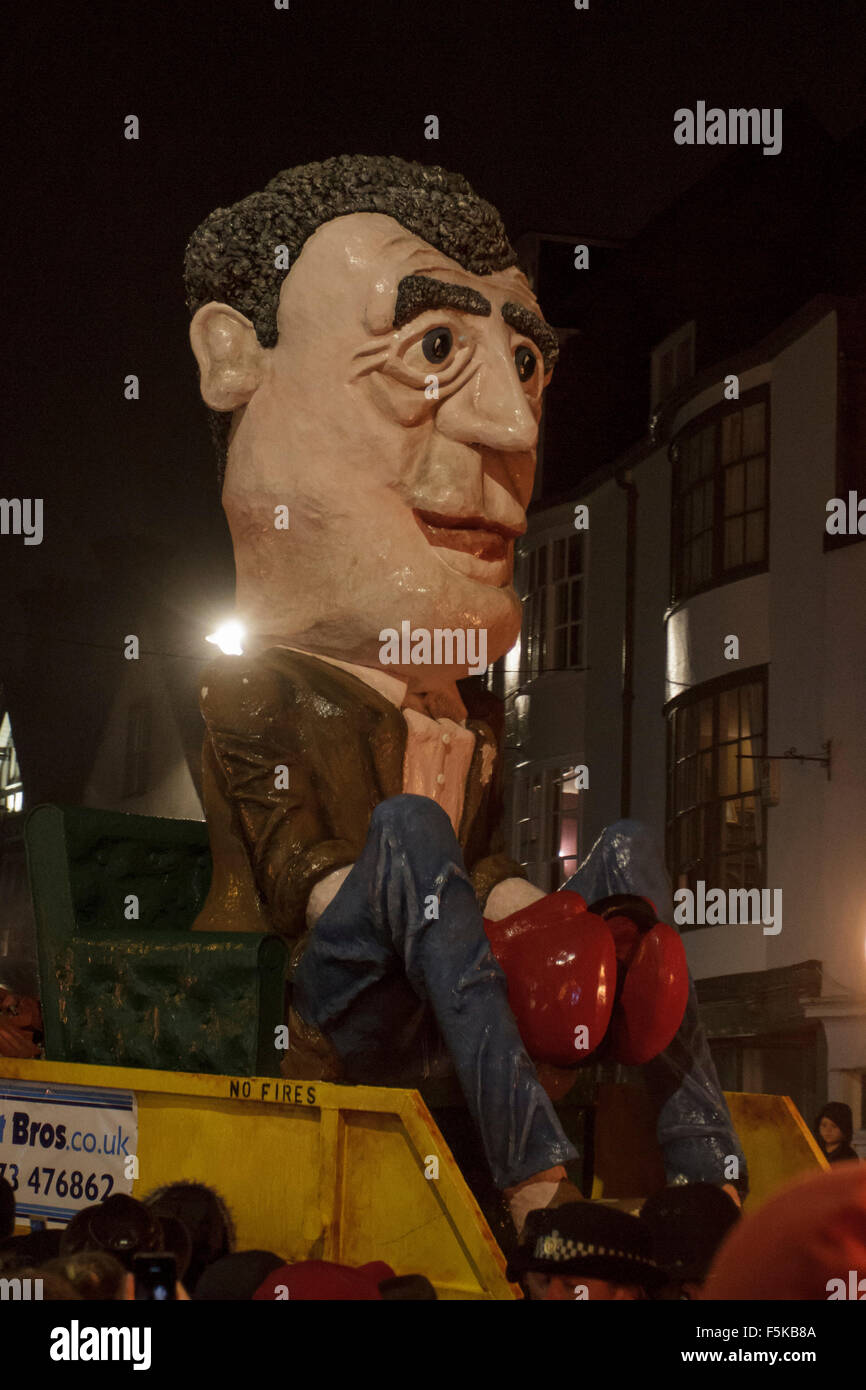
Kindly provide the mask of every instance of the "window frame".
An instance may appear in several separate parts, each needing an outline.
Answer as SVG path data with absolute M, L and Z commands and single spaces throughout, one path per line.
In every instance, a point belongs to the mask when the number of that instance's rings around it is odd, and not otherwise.
M 744 393 L 735 401 L 723 401 L 694 417 L 676 433 L 669 447 L 671 465 L 670 600 L 672 609 L 704 592 L 767 571 L 769 567 L 772 430 L 770 385 L 765 383 Z M 722 420 L 758 403 L 764 403 L 765 417 L 764 458 L 765 462 L 763 559 L 724 568 L 725 522 L 725 478 L 727 469 L 734 465 L 722 463 Z M 682 534 L 682 518 L 686 492 L 678 487 L 683 447 L 687 441 L 711 425 L 714 430 L 714 455 L 712 477 L 712 509 L 710 578 L 686 588 L 681 577 L 685 549 Z M 750 515 L 745 510 L 733 513 L 733 517 Z M 691 488 L 688 495 L 693 495 L 696 489 Z
M 0 731 L 8 726 L 8 741 L 0 745 L 0 815 L 13 815 L 23 811 L 23 780 L 14 740 L 9 712 L 0 703 Z
M 864 454 L 864 437 L 866 433 L 866 357 L 840 347 L 837 353 L 837 395 L 836 454 L 834 471 L 835 497 L 844 499 L 847 504 L 849 491 L 857 492 L 858 502 L 866 496 L 866 458 Z M 824 524 L 823 549 L 828 552 L 866 541 L 866 534 L 831 535 L 826 531 L 826 514 Z
M 513 780 L 512 852 L 514 859 L 524 867 L 531 881 L 546 892 L 556 892 L 576 871 L 582 859 L 584 797 L 579 790 L 573 816 L 568 816 L 575 821 L 575 855 L 561 856 L 555 851 L 563 816 L 561 807 L 556 811 L 553 795 L 554 789 L 581 765 L 577 760 L 566 762 L 561 758 L 524 762 L 514 769 Z M 531 801 L 532 782 L 537 778 L 541 780 L 541 807 L 536 817 L 540 832 L 540 852 L 532 858 L 522 856 L 521 827 L 534 819 Z M 562 871 L 562 882 L 551 883 L 553 864 L 571 863 L 573 859 L 574 868 Z
M 719 750 L 732 741 L 720 738 L 720 718 L 721 696 L 730 691 L 752 685 L 762 686 L 761 715 L 762 723 L 761 746 L 754 759 L 759 763 L 766 759 L 768 746 L 769 666 L 764 664 L 693 686 L 667 703 L 663 710 L 666 727 L 666 773 L 665 858 L 674 891 L 693 884 L 680 884 L 680 875 L 686 872 L 674 858 L 674 833 L 682 816 L 703 806 L 717 812 L 725 802 L 754 797 L 760 809 L 760 839 L 756 845 L 760 861 L 759 882 L 738 886 L 765 889 L 767 876 L 767 804 L 762 791 L 760 773 L 756 771 L 753 790 L 721 794 L 720 787 Z M 707 699 L 712 700 L 712 734 L 709 749 L 712 756 L 711 772 L 713 796 L 707 800 L 696 799 L 692 805 L 674 808 L 677 761 L 674 743 L 675 714 L 691 706 L 697 706 Z M 723 853 L 718 832 L 718 818 L 714 817 L 716 826 L 708 854 L 706 845 L 701 846 L 702 853 L 696 862 L 705 868 L 695 873 L 695 883 L 702 877 L 708 889 L 718 887 L 727 891 L 731 886 L 724 881 L 724 860 L 731 857 Z M 699 740 L 694 749 L 684 756 L 700 758 L 701 748 Z M 681 926 L 681 931 L 702 929 L 703 924 Z
M 650 363 L 650 414 L 654 412 L 689 380 L 694 376 L 696 357 L 696 320 L 689 320 L 681 325 L 652 349 Z M 669 356 L 671 364 L 670 381 L 665 381 L 665 360 Z M 686 349 L 686 363 L 682 363 L 682 348 Z
M 522 607 L 521 642 L 521 681 L 532 681 L 549 672 L 585 670 L 587 643 L 586 627 L 589 531 L 575 529 L 572 522 L 522 545 L 517 552 L 516 580 Z M 557 594 L 561 585 L 566 587 L 568 612 L 565 622 L 558 622 Z M 579 547 L 579 568 L 576 574 L 569 574 L 569 544 L 573 538 Z M 555 565 L 555 546 L 565 541 L 565 566 L 563 574 L 557 579 Z M 566 662 L 562 666 L 555 661 L 558 632 L 565 632 Z M 546 578 L 543 586 L 538 583 L 539 554 L 543 549 L 545 553 Z M 578 614 L 574 614 L 573 597 L 575 582 L 579 585 Z M 578 648 L 576 662 L 570 659 L 575 632 Z M 534 573 L 536 582 L 533 588 L 530 579 Z

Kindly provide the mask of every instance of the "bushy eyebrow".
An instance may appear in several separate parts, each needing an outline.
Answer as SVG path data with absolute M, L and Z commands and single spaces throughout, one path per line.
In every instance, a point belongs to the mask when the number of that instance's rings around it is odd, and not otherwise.
M 472 288 L 442 281 L 428 276 L 410 275 L 402 278 L 398 285 L 393 324 L 393 328 L 399 328 L 421 313 L 431 309 L 448 308 L 488 317 L 492 311 L 491 302 Z
M 558 340 L 555 331 L 535 313 L 514 302 L 509 301 L 503 304 L 501 312 L 505 322 L 516 331 L 530 338 L 538 347 L 542 354 L 545 372 L 550 371 L 555 364 L 559 354 Z
M 474 289 L 424 275 L 410 275 L 402 278 L 398 285 L 393 322 L 393 327 L 397 330 L 420 314 L 432 309 L 446 308 L 487 317 L 492 313 L 492 305 L 487 298 Z M 531 339 L 535 343 L 542 355 L 545 372 L 551 371 L 559 355 L 558 339 L 555 331 L 540 317 L 516 302 L 508 301 L 501 308 L 503 320 L 516 331 Z

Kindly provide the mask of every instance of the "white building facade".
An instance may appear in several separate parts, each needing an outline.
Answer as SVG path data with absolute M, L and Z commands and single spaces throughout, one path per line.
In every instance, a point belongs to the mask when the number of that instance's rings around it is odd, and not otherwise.
M 692 377 L 694 323 L 667 338 L 652 357 L 651 435 L 570 502 L 533 515 L 518 558 L 517 579 L 525 606 L 522 638 L 494 679 L 506 700 L 511 850 L 539 885 L 552 890 L 565 880 L 605 826 L 626 813 L 649 824 L 664 844 L 674 889 L 770 890 L 763 903 L 779 905 L 776 920 L 680 925 L 724 1087 L 790 1094 L 807 1116 L 830 1098 L 851 1104 L 856 1130 L 866 1122 L 866 552 L 864 537 L 827 538 L 827 502 L 866 480 L 863 351 L 866 304 L 821 296 L 757 347 Z

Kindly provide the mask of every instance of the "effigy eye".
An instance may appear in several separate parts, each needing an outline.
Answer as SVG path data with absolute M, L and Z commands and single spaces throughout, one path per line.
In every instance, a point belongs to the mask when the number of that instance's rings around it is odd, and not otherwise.
M 427 360 L 433 363 L 441 363 L 447 358 L 451 351 L 453 340 L 451 331 L 446 327 L 437 327 L 427 331 L 422 340 L 422 350 Z

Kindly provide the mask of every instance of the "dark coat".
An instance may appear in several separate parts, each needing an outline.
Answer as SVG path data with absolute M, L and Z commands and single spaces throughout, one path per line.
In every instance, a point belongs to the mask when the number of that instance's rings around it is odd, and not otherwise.
M 845 1162 L 853 1160 L 859 1160 L 859 1156 L 857 1152 L 850 1143 L 843 1143 L 834 1151 L 828 1152 L 822 1141 L 821 1147 L 829 1164 Z
M 281 647 L 250 658 L 220 656 L 206 667 L 201 678 L 201 706 L 207 728 L 203 756 L 204 800 L 214 867 L 210 895 L 195 924 L 196 929 L 275 931 L 291 939 L 304 935 L 306 902 L 315 884 L 333 871 L 356 862 L 364 845 L 372 812 L 378 803 L 402 792 L 407 726 L 401 710 L 355 676 L 314 657 Z M 468 710 L 467 726 L 476 732 L 476 746 L 468 776 L 459 840 L 481 907 L 495 884 L 511 876 L 526 877 L 521 867 L 502 854 L 501 756 L 491 723 L 502 704 L 469 681 L 460 689 Z M 287 788 L 276 787 L 278 768 L 288 769 L 281 777 Z

